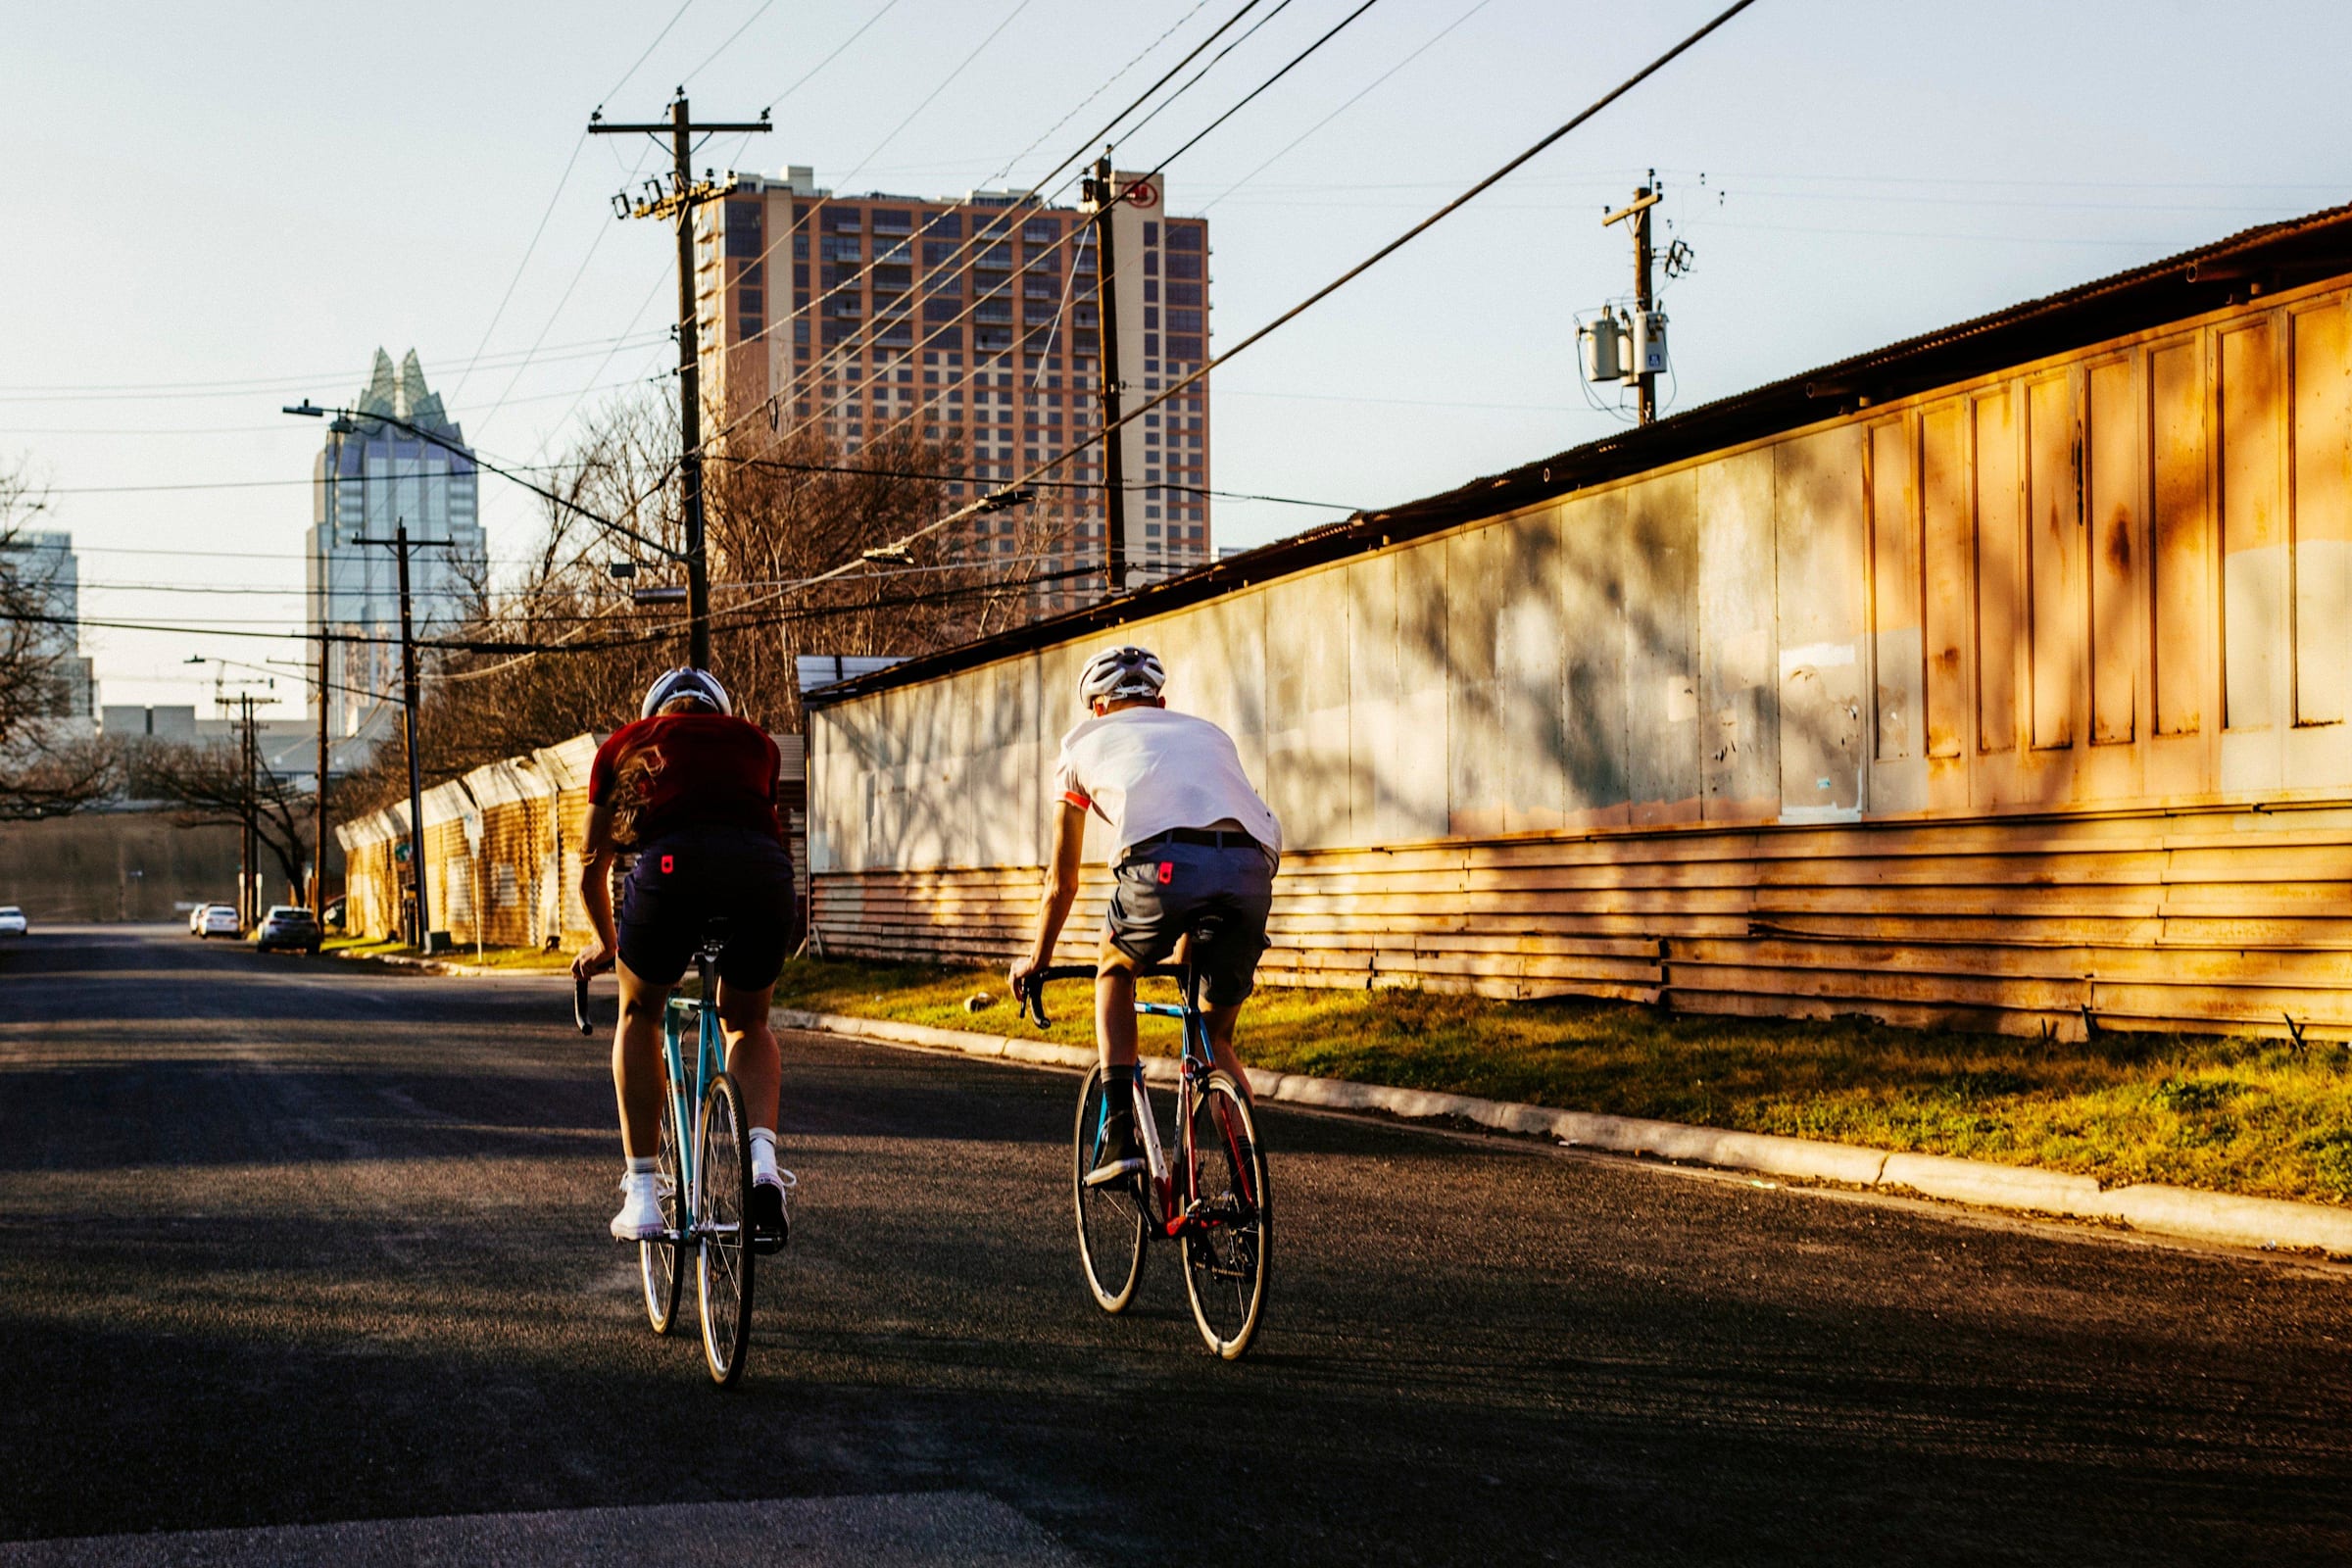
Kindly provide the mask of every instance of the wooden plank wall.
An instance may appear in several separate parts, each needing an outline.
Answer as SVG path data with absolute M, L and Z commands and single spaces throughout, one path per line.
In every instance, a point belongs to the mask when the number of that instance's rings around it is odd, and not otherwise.
M 1527 997 L 1576 991 L 1725 1011 L 1853 1011 L 2014 1029 L 2215 1025 L 2352 1029 L 2342 994 L 2352 769 L 2352 296 L 2340 280 L 2094 346 L 1249 589 L 1121 629 L 1168 660 L 1172 704 L 1223 723 L 1287 828 L 1270 974 L 1321 983 L 1425 982 Z M 1040 782 L 1075 710 L 1068 683 L 1090 647 L 1070 644 L 816 710 L 810 719 L 813 913 L 830 951 L 1000 958 L 1029 917 L 1045 845 Z M 1091 882 L 1079 928 L 1101 918 Z

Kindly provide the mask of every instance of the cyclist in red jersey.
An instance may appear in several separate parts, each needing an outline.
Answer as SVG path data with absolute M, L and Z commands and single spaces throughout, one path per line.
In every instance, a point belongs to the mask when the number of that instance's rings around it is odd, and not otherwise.
M 744 1093 L 752 1149 L 754 1228 L 781 1236 L 786 1218 L 775 1133 L 780 1093 L 780 1056 L 768 1019 L 771 992 L 786 954 L 795 895 L 777 794 L 779 756 L 772 739 L 733 713 L 726 692 L 708 672 L 683 666 L 663 674 L 647 692 L 639 718 L 609 736 L 592 764 L 580 890 L 596 938 L 572 963 L 577 977 L 615 968 L 621 1002 L 612 1061 L 627 1166 L 624 1205 L 610 1227 L 616 1240 L 641 1240 L 662 1234 L 655 1166 L 662 1088 L 662 1022 L 667 1000 L 714 919 L 724 923 L 716 1005 L 730 1071 Z M 615 922 L 610 870 L 617 854 L 636 853 Z

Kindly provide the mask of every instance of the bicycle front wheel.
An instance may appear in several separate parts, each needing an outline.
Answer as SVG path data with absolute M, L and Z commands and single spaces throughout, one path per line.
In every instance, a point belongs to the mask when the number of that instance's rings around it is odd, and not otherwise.
M 1246 1353 L 1261 1321 L 1269 1283 L 1272 1240 L 1271 1202 L 1263 1154 L 1248 1100 L 1228 1073 L 1213 1071 L 1193 1109 L 1188 1137 L 1191 1191 L 1183 1241 L 1187 1292 L 1198 1326 L 1209 1348 L 1229 1361 Z
M 1140 1279 L 1148 1231 L 1148 1176 L 1132 1177 L 1091 1188 L 1085 1179 L 1101 1160 L 1103 1139 L 1106 1083 L 1103 1068 L 1098 1063 L 1083 1081 L 1073 1140 L 1073 1188 L 1082 1271 L 1096 1303 L 1106 1313 L 1118 1314 L 1132 1301 Z
M 685 1252 L 681 1245 L 663 1241 L 640 1242 L 641 1276 L 646 1309 L 652 1329 L 658 1335 L 667 1335 L 673 1326 L 685 1272 Z M 669 1095 L 665 1088 L 656 1161 L 658 1202 L 664 1228 L 674 1235 L 680 1229 L 681 1202 L 677 1131 Z
M 728 1387 L 740 1374 L 748 1346 L 752 1308 L 754 1253 L 748 1245 L 751 1157 L 741 1093 L 731 1075 L 721 1071 L 710 1083 L 704 1098 L 697 1148 L 698 1300 L 708 1366 L 714 1383 Z

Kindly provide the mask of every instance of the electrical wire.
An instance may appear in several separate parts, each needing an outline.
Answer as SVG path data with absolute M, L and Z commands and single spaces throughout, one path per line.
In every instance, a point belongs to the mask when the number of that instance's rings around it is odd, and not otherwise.
M 1734 0 L 1733 4 L 1564 122 L 1407 230 L 1245 337 L 1239 344 L 1207 360 L 1197 369 L 1177 379 L 1113 421 L 1107 421 L 1095 438 L 1031 467 L 1007 488 L 1017 488 L 1065 466 L 1099 439 L 1106 442 L 1113 433 L 1201 381 L 1211 370 L 1250 349 L 1367 271 L 1549 148 L 1747 9 L 1756 0 Z M 892 548 L 901 550 L 981 511 L 989 502 L 984 499 L 955 510 L 901 538 Z M 827 576 L 848 575 L 863 563 L 853 560 L 831 569 Z

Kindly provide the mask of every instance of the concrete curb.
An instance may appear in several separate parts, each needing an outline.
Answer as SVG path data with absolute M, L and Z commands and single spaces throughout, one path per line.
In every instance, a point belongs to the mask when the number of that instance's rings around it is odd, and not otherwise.
M 2094 1178 L 2034 1168 L 1617 1116 L 1251 1069 L 1251 1089 L 1262 1100 L 1420 1119 L 1452 1117 L 1506 1132 L 1550 1137 L 1573 1147 L 1922 1196 L 1972 1205 L 2125 1225 L 2137 1231 L 2242 1247 L 2308 1251 L 2352 1259 L 2352 1209 L 2147 1184 L 2103 1190 Z M 831 1033 L 886 1044 L 1083 1070 L 1097 1059 L 1092 1049 L 886 1020 L 779 1008 L 772 1015 L 778 1027 Z M 1167 1057 L 1146 1058 L 1147 1077 L 1172 1081 L 1176 1064 Z

